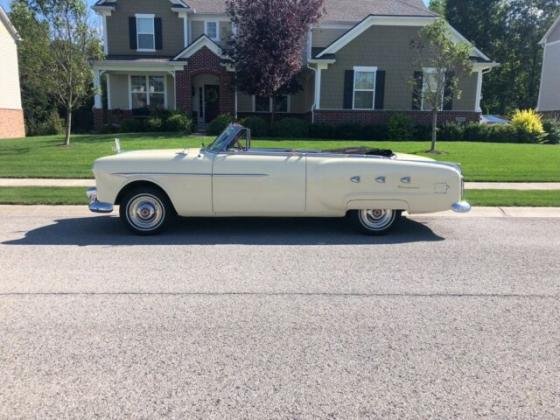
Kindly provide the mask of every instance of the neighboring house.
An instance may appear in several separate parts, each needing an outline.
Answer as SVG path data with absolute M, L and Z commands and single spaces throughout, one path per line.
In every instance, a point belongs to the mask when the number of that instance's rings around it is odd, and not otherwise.
M 560 118 L 560 15 L 558 18 L 542 39 L 540 43 L 544 48 L 543 64 L 540 89 L 537 110 L 548 116 L 554 116 Z
M 109 121 L 125 116 L 144 113 L 147 106 L 181 110 L 193 116 L 202 126 L 222 112 L 242 116 L 254 114 L 265 115 L 271 112 L 272 101 L 268 98 L 251 96 L 232 87 L 232 69 L 224 65 L 226 42 L 233 29 L 226 14 L 224 0 L 100 0 L 93 8 L 102 17 L 106 59 L 94 64 L 95 81 L 98 86 L 106 80 L 107 110 L 104 114 L 102 97 L 98 94 L 95 99 L 96 126 L 100 127 L 104 118 Z M 308 35 L 300 80 L 303 90 L 275 101 L 275 112 L 331 124 L 354 122 L 366 124 L 384 123 L 394 111 L 406 113 L 421 123 L 430 124 L 429 110 L 422 110 L 421 90 L 426 88 L 424 74 L 429 74 L 430 69 L 415 68 L 416 54 L 409 45 L 422 27 L 432 23 L 438 17 L 425 7 L 422 0 L 325 0 L 326 14 Z M 442 121 L 479 121 L 483 73 L 497 65 L 474 46 L 471 53 L 475 72 L 459 79 L 463 94 L 448 103 Z M 458 42 L 466 40 L 453 29 L 451 34 Z M 410 81 L 416 78 L 416 88 Z
M 11 23 L 4 9 L 0 6 L 0 112 L 0 139 L 7 138 L 17 138 L 25 136 L 25 131 L 24 120 L 21 101 L 17 48 L 17 44 L 20 38 L 16 30 Z

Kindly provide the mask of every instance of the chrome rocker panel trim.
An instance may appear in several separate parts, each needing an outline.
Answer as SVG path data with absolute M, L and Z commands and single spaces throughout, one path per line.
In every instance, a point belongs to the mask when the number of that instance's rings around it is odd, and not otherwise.
M 465 201 L 461 201 L 456 203 L 452 205 L 452 210 L 457 213 L 467 213 L 471 211 L 472 207 L 469 203 Z
M 90 202 L 89 206 L 89 210 L 94 213 L 101 213 L 105 214 L 113 212 L 113 205 L 110 203 L 104 203 L 97 200 L 97 188 L 87 189 L 87 196 Z

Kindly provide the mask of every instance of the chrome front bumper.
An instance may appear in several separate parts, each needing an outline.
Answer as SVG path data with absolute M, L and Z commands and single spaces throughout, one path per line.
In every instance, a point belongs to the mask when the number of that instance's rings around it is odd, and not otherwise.
M 469 203 L 465 201 L 461 201 L 456 203 L 452 205 L 452 210 L 457 213 L 466 213 L 470 212 L 472 207 Z
M 113 205 L 109 203 L 105 203 L 97 201 L 97 192 L 96 188 L 92 188 L 87 190 L 87 196 L 89 200 L 89 211 L 96 213 L 113 213 Z

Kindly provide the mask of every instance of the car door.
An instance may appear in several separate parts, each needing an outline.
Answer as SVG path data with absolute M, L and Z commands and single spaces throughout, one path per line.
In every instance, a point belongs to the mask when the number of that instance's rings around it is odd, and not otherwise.
M 303 214 L 305 210 L 306 158 L 303 154 L 282 152 L 274 153 L 254 153 L 250 151 L 228 151 L 216 155 L 213 166 L 213 210 L 216 215 L 247 216 L 277 216 Z

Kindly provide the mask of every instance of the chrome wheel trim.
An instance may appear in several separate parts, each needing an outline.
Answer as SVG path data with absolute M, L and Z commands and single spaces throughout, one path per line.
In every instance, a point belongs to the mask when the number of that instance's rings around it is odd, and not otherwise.
M 397 214 L 394 210 L 378 209 L 374 209 L 372 210 L 360 210 L 358 213 L 361 224 L 367 229 L 373 231 L 381 231 L 389 227 L 393 223 L 395 219 Z
M 129 223 L 137 230 L 147 232 L 155 230 L 161 226 L 165 219 L 166 212 L 163 202 L 156 196 L 149 194 L 139 194 L 130 199 L 127 205 L 126 216 Z

